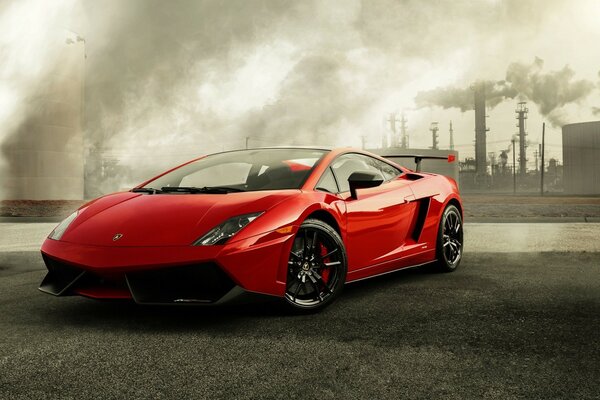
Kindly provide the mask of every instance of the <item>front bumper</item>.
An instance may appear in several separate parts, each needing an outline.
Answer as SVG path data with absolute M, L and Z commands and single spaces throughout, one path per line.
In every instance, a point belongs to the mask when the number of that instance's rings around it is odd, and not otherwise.
M 42 255 L 49 271 L 40 287 L 41 291 L 57 296 L 80 295 L 97 299 L 131 299 L 141 304 L 217 304 L 228 303 L 253 294 L 284 296 L 287 261 L 294 232 L 281 236 L 272 232 L 221 246 L 125 247 L 91 246 L 47 239 L 42 246 Z

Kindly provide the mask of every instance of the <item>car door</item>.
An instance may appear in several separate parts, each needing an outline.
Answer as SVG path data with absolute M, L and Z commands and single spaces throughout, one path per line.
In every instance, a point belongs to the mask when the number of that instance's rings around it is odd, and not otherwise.
M 357 270 L 399 258 L 401 251 L 409 232 L 411 221 L 417 205 L 410 201 L 414 198 L 409 181 L 402 179 L 395 179 L 403 172 L 389 164 L 366 155 L 355 153 L 349 153 L 338 157 L 331 166 L 346 206 L 347 229 L 346 237 L 349 272 Z M 380 175 L 384 181 L 380 186 L 366 189 L 359 189 L 357 199 L 350 197 L 348 179 L 351 174 L 360 171 L 366 171 Z

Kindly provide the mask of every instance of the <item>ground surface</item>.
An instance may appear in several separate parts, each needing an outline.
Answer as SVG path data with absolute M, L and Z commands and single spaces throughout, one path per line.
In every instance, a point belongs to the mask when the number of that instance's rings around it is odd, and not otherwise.
M 287 316 L 271 304 L 222 309 L 140 307 L 129 303 L 104 303 L 78 298 L 53 298 L 35 290 L 45 272 L 35 248 L 53 224 L 0 224 L 0 343 L 0 398 L 14 399 L 59 398 L 302 398 L 391 398 L 596 399 L 600 391 L 600 255 L 595 238 L 600 236 L 600 224 L 472 224 L 466 226 L 467 253 L 459 270 L 451 274 L 435 274 L 425 269 L 404 271 L 348 286 L 340 299 L 322 313 L 308 316 Z M 522 231 L 523 236 L 511 243 L 531 242 L 511 253 L 509 238 Z M 578 243 L 577 252 L 546 252 L 567 249 Z M 564 241 L 547 241 L 553 234 L 568 238 Z

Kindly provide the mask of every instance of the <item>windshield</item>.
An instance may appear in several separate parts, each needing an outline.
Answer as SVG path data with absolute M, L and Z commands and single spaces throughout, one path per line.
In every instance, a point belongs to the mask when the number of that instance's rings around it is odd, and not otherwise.
M 160 190 L 170 192 L 201 192 L 193 189 L 204 189 L 204 192 L 222 189 L 229 191 L 249 191 L 291 189 L 299 189 L 312 171 L 317 163 L 327 151 L 311 149 L 256 149 L 221 153 L 210 155 L 172 171 L 146 184 L 141 190 Z

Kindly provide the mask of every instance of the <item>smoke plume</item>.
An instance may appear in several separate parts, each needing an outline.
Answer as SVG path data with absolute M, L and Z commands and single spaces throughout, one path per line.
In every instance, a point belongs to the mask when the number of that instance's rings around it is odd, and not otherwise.
M 586 80 L 574 80 L 575 72 L 567 65 L 560 70 L 543 72 L 543 60 L 536 57 L 532 64 L 512 63 L 508 66 L 505 81 L 488 81 L 481 83 L 485 85 L 487 105 L 493 108 L 501 102 L 519 96 L 520 99 L 532 101 L 537 105 L 540 113 L 549 120 L 552 125 L 559 126 L 563 124 L 564 106 L 579 102 L 588 96 L 594 88 L 593 82 Z M 444 108 L 457 108 L 464 112 L 473 108 L 473 92 L 468 88 L 451 87 L 439 87 L 432 90 L 419 92 L 415 98 L 415 102 L 418 107 L 427 107 L 438 106 Z
M 563 124 L 561 108 L 570 103 L 577 103 L 589 95 L 594 88 L 593 82 L 586 80 L 574 80 L 575 73 L 568 65 L 557 71 L 543 72 L 543 60 L 536 57 L 533 63 L 528 65 L 516 63 L 509 65 L 506 78 L 518 93 L 536 104 L 541 114 L 547 117 L 554 126 L 559 126 Z
M 318 2 L 242 1 L 215 2 L 211 1 L 186 2 L 183 7 L 173 7 L 170 2 L 157 1 L 146 7 L 147 2 L 129 1 L 118 5 L 122 15 L 120 23 L 110 22 L 111 37 L 120 37 L 99 47 L 88 69 L 86 112 L 88 147 L 87 180 L 102 193 L 117 184 L 130 185 L 175 163 L 182 162 L 203 153 L 243 147 L 247 144 L 251 147 L 290 144 L 319 144 L 336 145 L 343 133 L 342 128 L 361 118 L 374 96 L 374 90 L 360 90 L 351 79 L 357 67 L 344 50 L 340 50 L 338 40 L 334 35 L 311 36 L 311 22 L 319 23 L 320 35 L 354 15 L 359 8 L 348 3 L 342 13 L 329 5 Z M 104 7 L 89 3 L 89 12 L 103 19 Z M 107 165 L 111 160 L 119 166 L 107 166 L 115 171 L 106 176 Z M 156 21 L 152 29 L 148 29 L 149 22 Z
M 473 109 L 474 97 L 472 88 L 461 88 L 453 86 L 441 87 L 428 91 L 419 91 L 414 100 L 418 108 L 427 107 L 438 106 L 445 109 L 452 108 L 458 108 L 463 112 Z M 513 99 L 518 93 L 505 81 L 479 81 L 476 85 L 483 85 L 485 89 L 487 105 L 493 107 L 506 99 Z
M 280 90 L 280 96 L 271 104 L 250 113 L 243 120 L 241 132 L 259 132 L 259 140 L 268 143 L 292 144 L 307 143 L 333 145 L 338 139 L 336 132 L 340 131 L 342 118 L 352 121 L 352 115 L 359 115 L 362 109 L 369 103 L 370 97 L 355 97 L 347 88 L 353 83 L 343 75 L 347 61 L 343 55 L 330 55 L 312 55 L 302 58 L 293 68 L 283 81 Z

